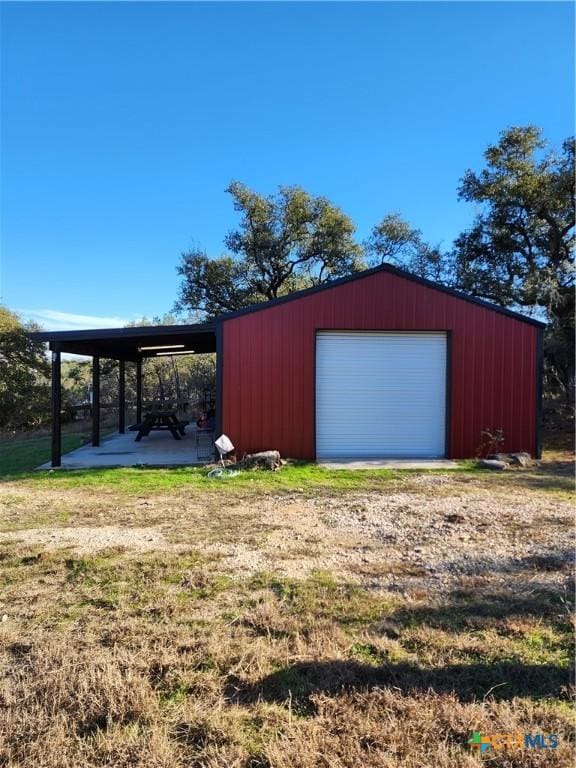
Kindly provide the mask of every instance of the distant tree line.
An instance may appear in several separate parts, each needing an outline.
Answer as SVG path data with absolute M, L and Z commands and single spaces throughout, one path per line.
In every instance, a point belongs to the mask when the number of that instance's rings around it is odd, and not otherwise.
M 142 370 L 143 375 L 142 392 L 144 403 L 168 403 L 181 406 L 185 404 L 192 406 L 214 393 L 216 363 L 214 354 L 150 358 L 144 359 Z M 92 364 L 90 360 L 72 360 L 63 362 L 62 369 L 63 390 L 67 402 L 77 405 L 88 404 L 91 390 L 92 372 Z M 103 407 L 116 409 L 118 401 L 119 373 L 117 361 L 102 359 L 101 364 L 100 400 Z M 136 397 L 136 373 L 134 364 L 127 363 L 125 370 L 127 410 L 134 412 Z

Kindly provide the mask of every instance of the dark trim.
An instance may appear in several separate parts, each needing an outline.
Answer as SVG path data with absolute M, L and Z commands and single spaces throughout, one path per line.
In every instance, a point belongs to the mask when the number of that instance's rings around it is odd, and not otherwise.
M 421 334 L 428 333 L 433 334 L 448 333 L 452 331 L 443 326 L 442 327 L 408 328 L 389 328 L 377 327 L 349 328 L 340 327 L 321 327 L 315 328 L 315 333 L 348 333 L 352 334 L 375 333 L 404 334 L 411 334 L 416 333 Z
M 126 361 L 134 361 L 138 359 L 139 355 L 132 354 L 129 350 L 126 354 L 119 354 L 117 350 L 106 349 L 96 345 L 73 341 L 69 342 L 65 341 L 50 341 L 49 346 L 49 350 L 58 349 L 62 352 L 89 357 L 96 356 L 116 360 L 122 359 Z M 31 338 L 35 338 L 33 334 L 29 334 Z
M 216 401 L 215 405 L 216 413 L 216 417 L 215 430 L 217 439 L 223 432 L 223 372 L 224 360 L 223 356 L 224 340 L 224 330 L 222 322 L 216 323 Z
M 215 333 L 215 322 L 210 322 L 203 324 L 161 326 L 145 326 L 104 329 L 93 329 L 73 331 L 46 331 L 30 333 L 30 337 L 37 341 L 62 341 L 66 342 L 77 341 L 104 341 L 118 339 L 128 340 L 132 338 L 137 339 L 141 337 L 176 335 L 185 335 L 193 333 Z
M 51 467 L 61 467 L 61 354 L 59 350 L 52 350 L 52 356 L 51 379 L 51 407 L 52 425 L 51 448 Z
M 317 361 L 318 333 L 323 329 L 314 328 L 313 371 L 312 393 L 313 415 L 312 433 L 313 441 L 313 461 L 317 463 L 317 380 Z
M 544 330 L 538 328 L 536 342 L 536 387 L 535 410 L 535 457 L 541 460 L 542 452 L 542 433 L 543 411 L 543 388 L 544 366 Z
M 452 330 L 446 331 L 446 364 L 445 403 L 445 458 L 451 458 L 452 448 L 451 434 L 452 414 Z
M 119 383 L 118 404 L 118 427 L 120 435 L 125 433 L 125 411 L 126 407 L 125 394 L 125 362 L 121 359 L 118 364 Z
M 545 327 L 546 324 L 516 312 L 491 303 L 487 301 L 447 287 L 388 264 L 383 264 L 360 272 L 278 298 L 247 307 L 236 311 L 220 315 L 216 320 L 225 321 L 266 309 L 328 290 L 353 281 L 367 278 L 381 272 L 389 273 L 399 277 L 442 292 L 454 297 L 496 312 L 520 321 L 539 327 Z
M 92 446 L 97 447 L 100 445 L 100 359 L 98 356 L 94 356 L 92 366 Z
M 142 422 L 142 361 L 138 360 L 136 363 L 136 423 L 139 424 Z

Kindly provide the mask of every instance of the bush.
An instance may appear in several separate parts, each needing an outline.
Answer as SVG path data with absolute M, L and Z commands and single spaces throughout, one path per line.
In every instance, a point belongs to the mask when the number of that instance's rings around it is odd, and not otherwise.
M 49 366 L 43 343 L 34 341 L 30 337 L 30 332 L 38 330 L 36 324 L 23 324 L 18 315 L 0 305 L 0 430 L 18 430 L 37 427 L 50 419 L 50 397 Z

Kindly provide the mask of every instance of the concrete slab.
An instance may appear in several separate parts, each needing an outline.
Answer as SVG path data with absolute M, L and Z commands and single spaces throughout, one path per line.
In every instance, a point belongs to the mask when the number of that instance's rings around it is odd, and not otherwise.
M 198 458 L 194 426 L 188 426 L 184 437 L 176 441 L 168 431 L 153 431 L 139 442 L 135 442 L 136 432 L 117 433 L 102 439 L 100 447 L 84 446 L 62 456 L 62 469 L 77 469 L 143 465 L 150 466 L 182 466 L 206 463 L 208 455 L 207 436 L 202 436 L 201 459 Z M 37 469 L 51 469 L 50 463 L 46 463 Z
M 435 470 L 440 469 L 445 469 L 449 470 L 458 468 L 457 462 L 445 459 L 352 459 L 340 458 L 333 460 L 321 460 L 317 463 L 323 467 L 329 469 L 354 469 L 358 470 L 375 469 L 411 469 L 418 470 L 431 469 Z

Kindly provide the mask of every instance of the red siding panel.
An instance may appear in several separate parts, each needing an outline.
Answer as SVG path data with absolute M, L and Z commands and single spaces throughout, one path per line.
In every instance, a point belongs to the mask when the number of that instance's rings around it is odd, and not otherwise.
M 451 332 L 450 408 L 449 455 L 455 459 L 474 456 L 480 444 L 482 429 L 503 429 L 506 450 L 536 450 L 535 404 L 538 373 L 536 359 L 538 329 L 531 325 L 393 274 L 381 272 L 333 288 L 223 321 L 223 429 L 230 437 L 240 453 L 276 448 L 286 457 L 313 459 L 315 455 L 315 336 L 317 330 L 423 330 Z

